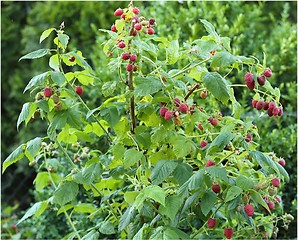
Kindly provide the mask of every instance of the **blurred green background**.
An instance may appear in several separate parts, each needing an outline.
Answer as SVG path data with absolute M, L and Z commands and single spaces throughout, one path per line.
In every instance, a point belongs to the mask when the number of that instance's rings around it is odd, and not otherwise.
M 244 105 L 248 112 L 241 117 L 251 119 L 258 126 L 260 137 L 260 150 L 266 152 L 275 152 L 277 156 L 282 157 L 286 160 L 286 169 L 291 177 L 291 181 L 282 190 L 282 196 L 284 200 L 284 211 L 295 215 L 295 220 L 290 226 L 288 232 L 281 228 L 278 234 L 278 238 L 295 238 L 297 234 L 297 202 L 296 198 L 297 188 L 297 57 L 297 2 L 243 2 L 199 2 L 173 1 L 169 2 L 159 1 L 154 2 L 138 1 L 133 4 L 138 7 L 149 16 L 155 18 L 158 24 L 156 34 L 160 36 L 165 36 L 171 39 L 179 39 L 180 45 L 184 42 L 188 43 L 206 34 L 205 29 L 198 19 L 206 19 L 213 24 L 220 35 L 230 37 L 233 51 L 235 55 L 253 55 L 262 60 L 264 51 L 267 56 L 267 65 L 272 69 L 273 73 L 271 84 L 280 88 L 281 92 L 281 101 L 284 107 L 284 116 L 280 118 L 269 118 L 265 116 L 260 117 L 258 112 L 250 107 L 251 96 L 249 92 L 237 89 L 236 96 L 240 103 Z M 99 87 L 87 89 L 90 93 L 87 100 L 90 106 L 95 105 L 102 101 L 103 97 L 101 93 L 97 91 L 104 82 L 113 80 L 116 76 L 111 76 L 107 67 L 108 60 L 102 50 L 102 44 L 108 36 L 97 30 L 101 28 L 109 29 L 115 19 L 113 15 L 114 10 L 119 7 L 125 8 L 130 1 L 122 2 L 11 2 L 1 1 L 1 98 L 2 104 L 1 113 L 2 137 L 1 141 L 2 161 L 20 144 L 36 136 L 41 136 L 45 135 L 46 126 L 40 121 L 34 121 L 25 128 L 21 127 L 18 133 L 16 127 L 17 119 L 23 104 L 33 98 L 29 93 L 22 94 L 24 88 L 32 77 L 49 69 L 47 59 L 40 59 L 36 61 L 23 61 L 19 64 L 18 59 L 24 54 L 37 49 L 51 46 L 52 41 L 45 41 L 39 45 L 39 35 L 47 28 L 59 26 L 61 22 L 65 21 L 65 31 L 71 38 L 69 48 L 81 50 L 96 72 L 101 81 L 96 83 Z M 1 194 L 2 212 L 2 232 L 11 232 L 15 231 L 12 226 L 22 215 L 24 210 L 28 208 L 31 202 L 38 201 L 41 196 L 33 190 L 32 183 L 36 174 L 34 169 L 29 167 L 27 161 L 22 161 L 7 169 L 2 178 Z M 56 217 L 54 212 L 49 211 L 37 220 L 33 218 L 28 220 L 17 231 L 22 238 L 60 238 L 68 232 L 67 225 L 64 219 L 60 216 Z M 243 80 L 230 77 L 230 82 L 240 82 Z M 87 220 L 78 219 L 80 223 L 88 225 Z M 53 223 L 60 222 L 58 227 Z

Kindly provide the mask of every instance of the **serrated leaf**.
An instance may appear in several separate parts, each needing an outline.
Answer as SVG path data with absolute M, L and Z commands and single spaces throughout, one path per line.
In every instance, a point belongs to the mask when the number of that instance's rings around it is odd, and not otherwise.
M 206 168 L 206 172 L 208 172 L 211 176 L 224 180 L 224 181 L 228 182 L 227 173 L 226 169 L 224 167 L 212 166 Z
M 289 175 L 285 169 L 285 168 L 280 165 L 280 164 L 275 162 L 275 164 L 279 170 L 280 174 L 284 177 L 286 181 L 289 181 L 290 179 Z
M 58 188 L 54 194 L 54 202 L 55 202 L 62 206 L 76 198 L 79 188 L 77 183 L 73 182 L 65 182 Z
M 52 55 L 50 58 L 49 62 L 49 66 L 54 70 L 58 71 L 59 69 L 59 61 L 58 54 L 54 54 L 56 55 Z
M 98 240 L 99 238 L 99 233 L 98 231 L 93 229 L 94 230 L 92 230 L 85 235 L 80 239 L 84 240 Z
M 55 30 L 55 28 L 50 28 L 44 31 L 43 32 L 40 37 L 40 43 L 44 40 L 50 35 L 53 30 Z
M 185 183 L 188 183 L 188 189 L 191 190 L 196 190 L 202 187 L 204 183 L 204 169 L 202 169 L 198 171 Z
M 109 221 L 104 221 L 106 222 L 102 222 L 102 225 L 101 223 L 98 229 L 101 233 L 106 235 L 110 235 L 115 233 L 114 225 Z
M 178 40 L 173 40 L 170 42 L 170 46 L 167 48 L 166 49 L 166 58 L 167 64 L 174 64 L 178 61 L 179 57 L 179 44 Z
M 38 152 L 41 146 L 42 140 L 40 137 L 36 137 L 36 138 L 31 140 L 27 142 L 27 146 L 26 149 L 33 158 Z
M 180 208 L 183 201 L 184 200 L 174 194 L 173 196 L 169 196 L 167 197 L 165 202 L 165 206 L 162 206 L 161 204 L 159 211 L 160 209 L 160 212 L 168 217 L 173 221 L 174 220 L 177 213 L 179 209 Z
M 104 83 L 102 87 L 102 95 L 103 93 L 104 97 L 107 97 L 114 93 L 114 90 L 115 92 L 117 86 L 117 82 L 115 81 L 110 81 L 105 83 Z
M 50 184 L 51 184 L 51 180 L 55 181 L 53 182 L 57 182 L 62 179 L 61 178 L 58 174 L 54 173 L 44 172 L 39 172 L 34 180 L 35 187 L 36 191 L 41 192 L 42 192 L 43 189 Z M 50 177 L 51 175 L 51 179 Z
M 135 149 L 129 149 L 125 152 L 124 157 L 124 168 L 126 169 L 135 164 L 142 158 L 143 154 L 140 152 L 139 152 Z
M 50 73 L 51 77 L 51 78 L 55 84 L 56 83 L 60 88 L 66 81 L 66 79 L 64 75 L 62 74 L 64 73 L 58 72 L 52 72 Z
M 222 132 L 213 140 L 207 151 L 207 154 L 211 154 L 215 152 L 221 152 L 226 146 L 235 136 L 233 133 L 229 132 Z
M 24 152 L 25 144 L 20 145 L 18 148 L 17 148 L 7 157 L 3 163 L 2 169 L 2 173 L 4 173 L 4 172 L 8 166 L 9 166 L 18 161 L 24 157 Z
M 225 202 L 226 202 L 230 201 L 234 199 L 242 193 L 243 191 L 240 187 L 236 186 L 231 186 L 233 187 L 230 187 L 226 195 Z
M 108 108 L 104 108 L 100 111 L 100 115 L 104 118 L 103 119 L 109 123 L 111 127 L 114 127 L 119 121 L 121 117 L 117 108 L 112 106 Z
M 44 83 L 49 72 L 44 72 L 46 73 L 43 73 L 33 77 L 29 82 L 25 88 L 23 92 L 24 93 L 29 89 L 33 87 L 39 86 L 44 84 L 42 83 Z
M 41 215 L 42 213 L 46 208 L 48 204 L 47 201 L 40 201 L 42 202 L 38 202 L 33 205 L 25 214 L 18 222 L 17 225 L 19 224 L 28 218 L 34 215 L 38 216 L 37 217 Z
M 103 171 L 103 170 L 100 163 L 96 162 L 98 163 L 93 163 L 86 168 L 82 171 L 82 175 L 86 183 L 89 185 L 97 179 L 100 178 Z
M 263 206 L 265 208 L 270 212 L 270 210 L 267 204 L 262 197 L 261 194 L 252 189 L 247 190 L 249 191 L 251 196 L 253 200 L 254 201 L 259 204 Z
M 125 20 L 123 19 L 117 19 L 115 22 L 115 26 L 117 30 L 117 33 L 119 34 L 124 30 L 126 23 L 125 25 Z
M 165 199 L 166 195 L 164 190 L 161 187 L 157 186 L 152 186 L 154 185 L 146 187 L 142 192 L 144 193 L 144 194 L 146 198 L 150 198 L 154 200 L 164 206 L 165 206 Z
M 173 176 L 180 186 L 184 184 L 192 175 L 193 171 L 192 172 L 192 167 L 187 164 L 184 163 L 180 163 L 175 169 L 173 173 Z
M 227 103 L 230 97 L 230 95 L 229 88 L 228 88 L 226 80 L 219 74 L 216 72 L 209 72 L 203 76 L 203 81 L 205 85 L 208 90 L 215 98 L 224 103 Z
M 58 34 L 58 39 L 64 49 L 66 49 L 67 46 L 69 41 L 69 36 L 65 34 Z
M 211 66 L 212 67 L 219 67 L 228 66 L 237 61 L 237 58 L 229 52 L 224 51 L 222 52 L 216 52 L 216 53 L 212 59 Z
M 153 184 L 156 185 L 157 185 L 164 181 L 174 170 L 177 167 L 178 163 L 178 162 L 170 160 L 162 160 L 158 161 L 155 167 L 154 167 L 150 176 L 150 180 L 151 179 Z
M 88 71 L 86 70 L 80 72 L 76 72 L 75 76 L 76 76 L 78 80 L 82 85 L 86 85 L 93 84 L 94 82 L 94 76 L 90 75 Z
M 247 57 L 243 56 L 237 56 L 237 57 L 242 63 L 247 64 L 251 64 L 251 65 L 255 63 L 255 60 L 252 58 Z
M 17 121 L 17 129 L 18 129 L 20 124 L 24 121 L 26 120 L 29 115 L 30 111 L 30 107 L 31 103 L 27 102 L 29 103 L 25 103 L 23 106 L 20 114 Z
M 201 22 L 203 23 L 206 30 L 213 38 L 214 36 L 215 41 L 218 43 L 220 42 L 220 38 L 216 31 L 214 27 L 211 23 L 204 19 L 200 19 Z
M 23 56 L 18 60 L 20 61 L 26 59 L 33 59 L 40 58 L 50 53 L 50 49 L 40 49 L 35 51 L 34 51 L 27 54 Z
M 81 203 L 79 204 L 75 206 L 74 205 L 74 210 L 75 212 L 86 213 L 92 213 L 98 209 L 93 205 L 88 203 Z
M 76 59 L 77 64 L 82 67 L 89 71 L 90 72 L 92 72 L 93 71 L 91 67 L 84 58 L 81 53 L 82 52 L 77 51 L 79 52 L 70 52 L 70 54 L 72 54 Z
M 237 186 L 241 188 L 245 191 L 253 187 L 254 185 L 254 184 L 253 180 L 242 175 L 239 175 L 236 179 L 236 186 Z
M 118 227 L 118 232 L 120 232 L 124 230 L 134 219 L 136 215 L 137 212 L 135 208 L 132 205 L 128 207 L 123 215 L 121 216 Z
M 135 80 L 136 87 L 135 88 L 135 93 L 136 97 L 138 97 L 150 95 L 157 92 L 162 89 L 163 86 L 160 80 L 158 80 L 153 77 L 144 78 L 140 77 L 136 77 Z
M 217 200 L 217 197 L 215 193 L 213 192 L 209 192 L 209 191 L 205 193 L 201 200 L 201 210 L 204 215 L 207 216 L 207 215 L 213 207 L 214 207 Z
M 252 158 L 256 160 L 261 167 L 264 168 L 267 166 L 272 167 L 270 168 L 274 169 L 277 174 L 280 174 L 279 169 L 272 159 L 270 157 L 259 151 L 250 151 L 249 154 Z

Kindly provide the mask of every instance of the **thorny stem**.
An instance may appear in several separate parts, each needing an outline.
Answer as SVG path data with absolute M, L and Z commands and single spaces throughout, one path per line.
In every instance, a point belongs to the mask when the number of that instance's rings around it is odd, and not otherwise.
M 189 91 L 185 97 L 184 96 L 184 101 L 186 101 L 193 92 L 200 87 L 200 84 L 196 83 L 198 84 L 194 84 L 196 85 L 191 89 Z

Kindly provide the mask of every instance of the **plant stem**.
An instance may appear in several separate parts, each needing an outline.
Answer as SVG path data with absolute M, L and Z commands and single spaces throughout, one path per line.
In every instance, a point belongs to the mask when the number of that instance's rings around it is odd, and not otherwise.
M 66 151 L 61 145 L 57 140 L 57 142 L 59 147 L 62 151 L 66 157 L 67 159 L 73 167 L 74 169 L 78 170 L 77 166 L 75 165 L 69 155 Z
M 200 87 L 200 84 L 198 83 L 196 84 L 195 85 L 192 89 L 189 90 L 189 91 L 185 97 L 184 96 L 184 101 L 186 101 L 193 92 Z

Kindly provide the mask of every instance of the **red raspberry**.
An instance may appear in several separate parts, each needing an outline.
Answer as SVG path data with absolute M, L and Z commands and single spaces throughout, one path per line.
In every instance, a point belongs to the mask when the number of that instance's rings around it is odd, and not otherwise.
M 124 13 L 121 15 L 121 19 L 124 19 L 125 21 L 126 15 Z
M 200 148 L 203 148 L 208 145 L 208 142 L 203 140 L 200 144 Z
M 282 116 L 283 114 L 283 107 L 281 105 L 279 108 L 278 116 Z
M 278 115 L 280 110 L 278 109 L 280 108 L 274 108 L 272 114 L 273 112 L 273 116 L 277 116 Z
M 281 166 L 285 166 L 286 162 L 285 162 L 284 158 L 281 158 L 278 162 Z
M 257 82 L 258 80 L 259 85 L 263 86 L 264 85 L 266 81 L 266 77 L 263 75 L 257 77 Z
M 149 20 L 149 24 L 152 25 L 154 25 L 155 21 L 155 19 L 154 18 L 150 18 Z
M 271 182 L 273 183 L 271 184 L 275 187 L 278 187 L 280 184 L 280 180 L 277 178 L 273 178 Z
M 269 108 L 267 109 L 272 109 L 276 108 L 276 103 L 274 102 L 270 102 L 269 104 Z
M 225 228 L 224 231 L 224 235 L 225 235 L 227 239 L 231 239 L 233 234 L 233 229 L 231 228 Z
M 117 44 L 119 48 L 125 48 L 126 45 L 125 42 L 121 41 Z
M 273 210 L 275 206 L 274 202 L 268 202 L 267 204 L 270 210 Z
M 128 60 L 130 58 L 130 54 L 128 53 L 122 53 L 121 58 L 124 60 Z
M 253 216 L 254 212 L 254 208 L 251 204 L 247 204 L 244 208 L 245 212 L 246 212 L 247 216 Z
M 117 30 L 115 25 L 113 24 L 111 27 L 111 31 L 116 32 Z
M 188 109 L 188 105 L 184 103 L 183 103 L 179 106 L 178 110 L 183 113 L 187 113 Z
M 256 108 L 256 103 L 257 105 L 258 101 L 254 99 L 253 98 L 252 103 L 253 108 Z
M 221 189 L 219 184 L 213 184 L 212 187 L 213 192 L 215 193 L 219 193 Z
M 51 97 L 51 96 L 53 93 L 52 89 L 50 88 L 45 88 L 44 91 L 44 96 L 47 97 Z
M 75 57 L 73 56 L 72 56 L 68 59 L 70 62 L 74 62 L 75 61 Z
M 268 110 L 269 106 L 269 103 L 268 102 L 264 102 L 263 110 L 264 108 L 264 110 Z
M 130 61 L 135 62 L 137 59 L 137 55 L 136 54 L 132 54 L 130 57 Z
M 165 116 L 165 113 L 169 110 L 167 108 L 163 106 L 163 107 L 160 108 L 160 116 L 163 117 Z
M 206 163 L 206 167 L 215 166 L 215 164 L 212 160 L 208 160 Z M 204 142 L 203 140 L 202 144 Z M 206 146 L 208 143 L 205 145 Z
M 148 32 L 149 35 L 153 35 L 154 33 L 154 29 L 152 28 L 148 28 L 147 34 Z
M 211 122 L 212 125 L 214 126 L 218 125 L 218 120 L 217 119 L 213 119 Z
M 280 203 L 281 202 L 281 198 L 279 196 L 275 196 L 275 199 L 277 203 Z
M 264 105 L 264 102 L 262 101 L 258 101 L 256 105 L 256 109 L 259 110 L 263 109 Z
M 140 10 L 136 7 L 134 8 L 132 9 L 134 10 L 132 10 L 134 14 L 138 15 L 140 12 Z
M 139 23 L 139 19 L 138 16 L 135 16 L 131 19 L 135 21 L 135 23 Z
M 132 36 L 133 34 L 133 36 L 137 36 L 137 30 L 134 29 Z
M 247 72 L 244 77 L 247 87 L 252 91 L 253 90 L 255 86 L 254 75 L 251 73 Z
M 139 23 L 136 23 L 134 27 L 137 31 L 140 31 L 142 27 L 143 26 Z
M 16 231 L 17 227 L 14 223 L 13 225 L 12 223 L 11 228 Z
M 114 55 L 110 52 L 111 53 L 108 53 L 109 58 L 110 57 Z
M 208 221 L 207 225 L 208 223 L 208 228 L 214 228 L 216 224 L 216 219 L 210 218 L 209 217 Z
M 268 108 L 267 112 L 269 117 L 273 116 L 273 108 Z
M 114 12 L 114 16 L 121 16 L 123 14 L 123 10 L 120 8 L 119 8 Z
M 80 97 L 83 93 L 83 88 L 80 86 L 76 86 L 75 89 L 75 91 Z
M 164 120 L 169 120 L 173 117 L 173 113 L 171 111 L 167 111 L 165 114 L 164 118 L 166 119 Z
M 178 107 L 180 106 L 181 102 L 179 98 L 175 98 L 174 100 L 174 104 Z
M 133 65 L 129 63 L 128 65 L 127 63 L 126 69 L 128 72 L 132 72 L 133 70 Z
M 270 68 L 266 68 L 264 71 L 264 73 L 262 74 L 266 75 L 264 76 L 270 78 L 272 76 L 272 72 Z
M 202 124 L 198 124 L 198 128 L 202 131 L 203 131 L 203 127 Z
M 252 141 L 252 135 L 251 134 L 247 134 L 245 138 L 245 141 L 251 143 Z

